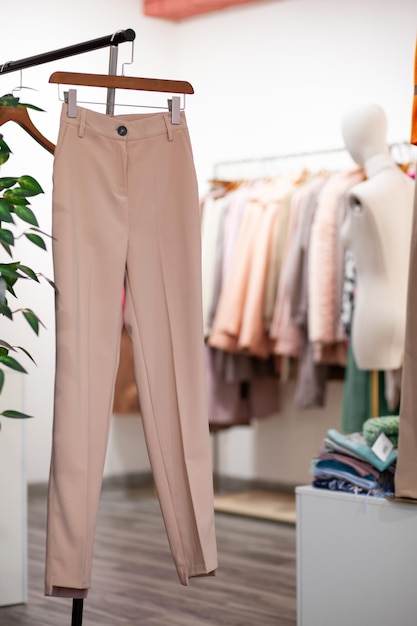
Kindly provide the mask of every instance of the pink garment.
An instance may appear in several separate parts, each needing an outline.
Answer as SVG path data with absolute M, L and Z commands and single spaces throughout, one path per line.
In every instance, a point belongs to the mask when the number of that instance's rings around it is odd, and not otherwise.
M 326 345 L 335 343 L 338 321 L 335 317 L 335 287 L 337 208 L 342 195 L 351 187 L 363 180 L 364 174 L 362 168 L 356 167 L 349 170 L 335 173 L 331 176 L 319 195 L 317 207 L 311 231 L 310 240 L 309 267 L 309 292 L 308 323 L 309 341 Z
M 244 303 L 246 296 L 249 281 L 250 269 L 256 238 L 262 218 L 263 208 L 259 202 L 251 201 L 247 206 L 244 213 L 232 261 L 219 301 L 215 318 L 214 318 L 212 331 L 208 339 L 209 345 L 226 351 L 238 352 L 238 338 L 242 322 Z
M 263 214 L 256 241 L 256 248 L 251 265 L 241 327 L 238 340 L 238 346 L 239 350 L 261 358 L 267 358 L 271 351 L 269 338 L 265 330 L 263 317 L 267 275 L 270 262 L 274 231 L 274 225 L 277 219 L 279 204 L 273 203 L 266 207 Z
M 272 252 L 274 229 L 280 207 L 289 193 L 304 174 L 303 170 L 271 181 L 255 191 L 244 215 L 229 271 L 219 302 L 212 332 L 208 341 L 209 345 L 226 351 L 247 353 L 261 358 L 267 358 L 271 351 L 271 343 L 264 325 L 264 311 L 267 280 Z
M 300 353 L 302 342 L 302 335 L 299 328 L 291 322 L 291 305 L 288 290 L 288 263 L 290 256 L 291 245 L 297 226 L 303 195 L 303 187 L 294 193 L 291 204 L 288 228 L 283 255 L 283 262 L 274 313 L 270 330 L 270 338 L 276 341 L 273 346 L 273 352 L 280 355 L 298 357 Z

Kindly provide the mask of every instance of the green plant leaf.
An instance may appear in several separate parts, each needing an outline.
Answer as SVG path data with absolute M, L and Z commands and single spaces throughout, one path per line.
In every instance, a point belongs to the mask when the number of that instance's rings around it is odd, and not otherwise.
M 27 372 L 19 362 L 15 359 L 14 358 L 7 355 L 0 354 L 0 362 L 2 363 L 8 367 L 16 371 L 18 371 L 22 373 L 27 373 Z
M 17 98 L 12 94 L 5 94 L 4 96 L 0 97 L 0 106 L 8 106 L 15 107 L 17 106 L 19 102 L 19 98 Z
M 10 223 L 14 223 L 13 217 L 11 213 L 13 209 L 13 205 L 9 202 L 2 198 L 0 198 L 0 222 L 2 221 Z
M 46 250 L 46 245 L 42 238 L 39 236 L 35 234 L 29 233 L 25 233 L 25 235 L 32 243 L 45 250 Z
M 11 258 L 12 258 L 12 253 L 10 248 L 9 245 L 4 243 L 0 241 L 0 243 L 2 246 L 6 251 Z
M 11 151 L 10 149 L 4 140 L 2 135 L 0 135 L 0 165 L 4 164 L 9 158 Z
M 33 416 L 17 411 L 13 410 L 4 410 L 0 415 L 4 416 L 5 417 L 16 419 L 29 419 L 33 417 Z
M 58 289 L 55 283 L 50 279 L 46 277 L 44 277 L 47 281 L 53 288 L 55 291 L 56 292 L 58 293 Z
M 18 179 L 14 177 L 3 177 L 1 178 L 0 179 L 0 190 L 11 187 L 16 183 Z
M 36 365 L 37 365 L 36 362 L 29 352 L 24 348 L 20 346 L 17 346 L 18 349 L 25 353 L 32 362 Z
M 11 310 L 7 305 L 8 304 L 0 303 L 0 315 L 3 315 L 7 317 L 8 319 L 13 320 L 13 314 Z
M 7 355 L 9 352 L 10 351 L 6 348 L 2 346 L 0 348 L 0 356 L 3 355 Z
M 26 320 L 37 335 L 39 334 L 39 319 L 35 313 L 29 309 L 26 309 L 22 311 L 22 312 Z
M 22 107 L 31 109 L 37 111 L 41 112 L 45 112 L 44 110 L 34 105 L 26 103 L 20 103 L 19 101 L 18 107 Z
M 5 378 L 5 374 L 4 374 L 3 370 L 0 369 L 0 394 L 3 388 Z
M 20 206 L 18 205 L 14 207 L 14 211 L 17 216 L 24 221 L 30 223 L 31 225 L 38 226 L 38 222 L 36 217 L 32 210 L 28 207 L 26 206 Z
M 24 197 L 24 198 L 37 195 L 42 192 L 36 191 L 28 187 L 16 187 L 14 188 L 13 189 L 13 194 L 19 197 Z
M 52 239 L 52 236 L 48 233 L 47 233 L 36 227 L 32 227 L 28 230 L 39 233 L 43 235 Z
M 23 278 L 14 268 L 9 265 L 5 264 L 0 264 L 0 274 L 7 279 L 8 278 L 16 280 L 20 278 Z
M 21 187 L 26 190 L 30 190 L 32 192 L 26 195 L 35 195 L 40 193 L 44 193 L 43 189 L 37 181 L 32 177 L 28 175 L 24 175 L 17 179 Z
M 21 197 L 14 194 L 14 189 L 9 189 L 3 194 L 3 198 L 9 202 L 13 205 L 26 205 L 31 203 L 24 197 Z
M 1 228 L 0 229 L 0 242 L 5 244 L 8 245 L 14 245 L 14 238 L 13 233 L 9 230 Z
M 28 277 L 37 282 L 40 282 L 38 277 L 34 271 L 29 267 L 21 264 L 19 264 L 19 271 L 20 271 L 27 275 Z
M 13 289 L 13 284 L 17 281 L 12 281 L 12 283 L 9 283 L 7 286 L 7 291 L 8 291 L 15 297 L 17 297 Z

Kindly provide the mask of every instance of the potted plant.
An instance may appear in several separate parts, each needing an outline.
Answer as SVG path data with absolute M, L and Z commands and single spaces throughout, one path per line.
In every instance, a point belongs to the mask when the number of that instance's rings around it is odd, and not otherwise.
M 46 249 L 43 232 L 39 228 L 38 221 L 31 207 L 31 199 L 44 192 L 39 183 L 30 175 L 0 177 L 0 319 L 4 321 L 0 326 L 0 417 L 17 418 L 4 423 L 0 438 L 0 552 L 2 556 L 0 563 L 0 606 L 27 602 L 27 532 L 26 475 L 25 471 L 26 459 L 24 428 L 20 418 L 27 418 L 32 416 L 22 411 L 22 389 L 18 373 L 26 373 L 25 360 L 33 358 L 27 349 L 21 345 L 11 345 L 6 336 L 7 325 L 1 315 L 13 322 L 17 316 L 22 316 L 38 336 L 42 322 L 32 309 L 20 304 L 21 294 L 18 289 L 22 281 L 29 280 L 38 283 L 44 278 L 54 286 L 52 282 L 17 258 L 17 241 L 23 237 L 36 247 Z M 21 103 L 12 94 L 0 97 L 0 112 L 2 107 L 24 107 L 40 110 L 33 106 Z M 7 162 L 12 153 L 2 135 L 0 135 L 0 166 Z M 4 387 L 5 378 L 10 378 L 9 384 Z
M 13 250 L 16 240 L 23 236 L 34 245 L 46 250 L 46 246 L 42 235 L 46 234 L 40 230 L 36 216 L 30 206 L 30 198 L 44 192 L 36 180 L 29 175 L 13 177 L 0 177 L 0 244 L 10 258 L 9 262 L 0 262 L 0 315 L 4 316 L 11 320 L 18 314 L 22 315 L 37 335 L 42 322 L 34 311 L 30 308 L 15 307 L 16 299 L 15 289 L 18 281 L 25 280 L 40 282 L 40 278 L 44 278 L 54 287 L 52 281 L 14 258 Z M 33 361 L 32 355 L 22 346 L 11 346 L 0 334 L 0 395 L 3 388 L 5 377 L 5 367 L 26 374 L 26 370 L 20 362 L 19 353 L 24 354 Z M 32 105 L 20 103 L 18 98 L 11 95 L 7 95 L 0 98 L 0 106 L 24 107 L 40 110 Z M 11 154 L 10 149 L 0 133 L 0 166 L 8 160 Z M 32 416 L 9 408 L 1 411 L 0 415 L 11 418 L 27 418 Z

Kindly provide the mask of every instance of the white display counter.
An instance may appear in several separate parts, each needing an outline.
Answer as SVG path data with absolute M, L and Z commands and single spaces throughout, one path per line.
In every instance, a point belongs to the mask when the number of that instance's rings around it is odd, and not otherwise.
M 378 498 L 317 489 L 310 486 L 296 488 L 297 522 L 297 626 L 417 626 L 417 504 L 402 503 Z

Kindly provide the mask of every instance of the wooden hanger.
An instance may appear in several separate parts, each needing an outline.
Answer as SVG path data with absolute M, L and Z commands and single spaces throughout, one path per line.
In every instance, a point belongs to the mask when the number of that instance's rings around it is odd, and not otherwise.
M 9 121 L 14 121 L 27 132 L 34 139 L 42 146 L 51 153 L 53 154 L 55 150 L 55 145 L 45 137 L 40 132 L 33 123 L 25 107 L 0 106 L 0 126 Z
M 187 81 L 171 80 L 148 78 L 130 77 L 118 75 L 108 75 L 62 72 L 55 72 L 49 77 L 49 82 L 53 83 L 101 87 L 113 89 L 128 89 L 144 91 L 163 92 L 168 93 L 193 94 L 194 90 L 191 84 Z

